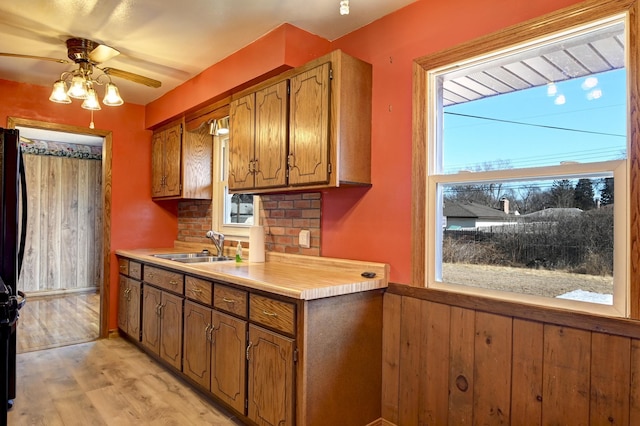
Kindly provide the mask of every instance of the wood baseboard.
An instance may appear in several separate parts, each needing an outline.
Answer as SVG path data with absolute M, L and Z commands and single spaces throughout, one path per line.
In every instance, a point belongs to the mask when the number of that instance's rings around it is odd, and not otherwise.
M 107 338 L 110 339 L 121 337 L 118 329 L 113 329 L 108 331 L 108 335 Z

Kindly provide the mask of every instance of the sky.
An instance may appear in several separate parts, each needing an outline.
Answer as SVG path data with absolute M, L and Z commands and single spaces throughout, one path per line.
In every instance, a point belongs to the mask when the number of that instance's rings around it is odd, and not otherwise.
M 479 170 L 484 163 L 491 163 L 495 167 L 500 162 L 508 164 L 508 168 L 558 165 L 562 161 L 592 162 L 626 158 L 626 73 L 624 69 L 591 75 L 597 79 L 587 81 L 584 77 L 556 83 L 557 93 L 549 96 L 547 85 L 445 107 L 444 126 L 444 163 L 445 173 L 455 173 L 461 170 Z M 565 97 L 563 104 L 556 103 L 561 95 Z

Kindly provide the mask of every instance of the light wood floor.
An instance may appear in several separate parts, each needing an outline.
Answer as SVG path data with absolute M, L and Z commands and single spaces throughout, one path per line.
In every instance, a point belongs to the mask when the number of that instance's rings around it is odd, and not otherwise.
M 96 340 L 92 342 L 20 354 L 17 357 L 17 394 L 14 407 L 8 414 L 8 425 L 83 425 L 203 425 L 226 426 L 243 424 L 227 412 L 217 407 L 167 370 L 133 344 L 121 338 Z
M 92 293 L 79 293 L 61 296 L 51 296 L 39 297 L 27 296 L 27 301 L 21 310 L 17 330 L 17 352 L 21 353 L 96 340 L 99 336 L 99 327 L 100 297 L 98 293 Z

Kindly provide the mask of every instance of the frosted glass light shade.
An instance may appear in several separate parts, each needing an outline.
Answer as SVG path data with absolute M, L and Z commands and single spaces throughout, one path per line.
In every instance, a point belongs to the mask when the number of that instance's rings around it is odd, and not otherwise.
M 49 99 L 50 101 L 58 103 L 67 104 L 71 103 L 71 99 L 67 94 L 67 88 L 65 83 L 63 80 L 59 80 L 54 83 L 52 92 Z
M 118 106 L 123 104 L 124 102 L 119 93 L 119 91 L 116 85 L 112 83 L 107 83 L 105 89 L 105 95 L 103 99 L 103 103 L 108 106 Z
M 95 89 L 91 88 L 88 91 L 87 97 L 86 98 L 82 104 L 81 107 L 85 109 L 92 110 L 101 110 L 101 108 L 96 94 Z
M 86 99 L 88 92 L 85 78 L 81 75 L 75 75 L 72 79 L 70 87 L 67 93 L 70 97 L 78 99 Z

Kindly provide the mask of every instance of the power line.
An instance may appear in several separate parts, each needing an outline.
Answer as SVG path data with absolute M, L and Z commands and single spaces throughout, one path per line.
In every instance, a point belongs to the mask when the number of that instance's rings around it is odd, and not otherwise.
M 444 112 L 444 114 L 477 119 L 490 121 L 497 122 L 520 125 L 525 126 L 542 128 L 565 131 L 588 134 L 617 137 L 621 137 L 625 138 L 625 135 L 592 131 L 577 129 L 562 127 L 530 123 L 508 120 L 473 115 L 450 112 Z

